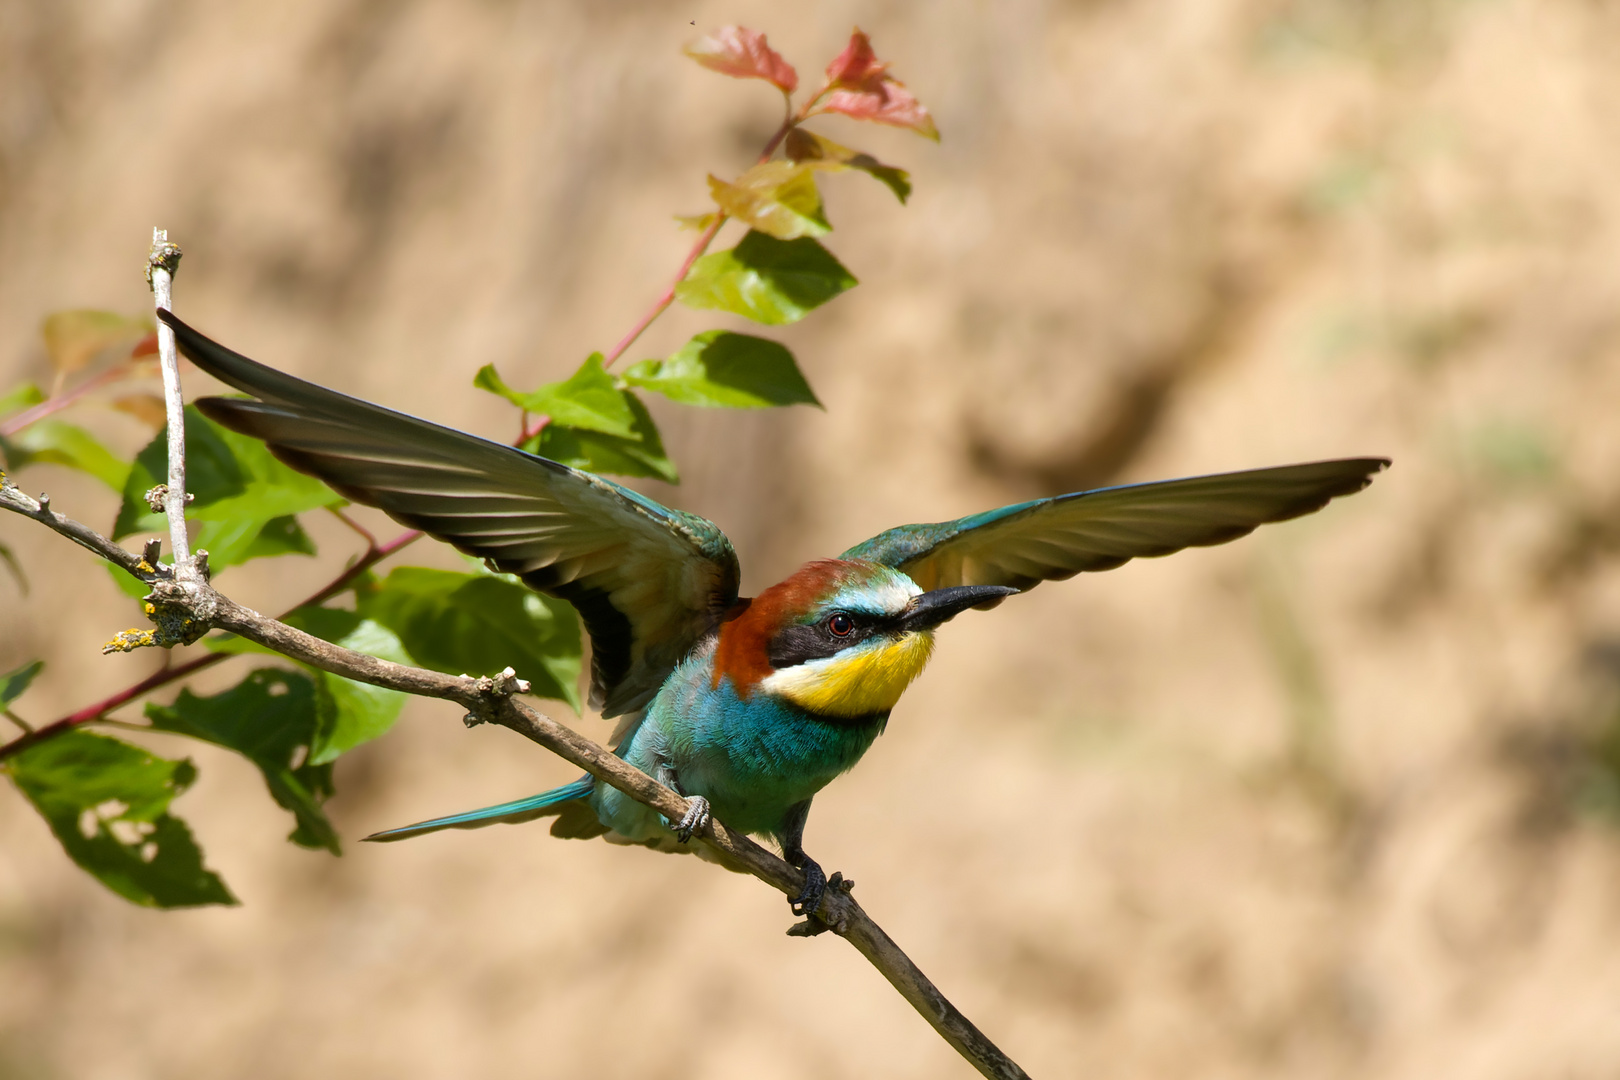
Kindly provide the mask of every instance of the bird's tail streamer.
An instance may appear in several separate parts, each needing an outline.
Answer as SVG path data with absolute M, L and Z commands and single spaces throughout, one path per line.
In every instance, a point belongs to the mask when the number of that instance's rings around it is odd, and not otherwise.
M 499 823 L 520 823 L 559 812 L 563 804 L 588 796 L 594 788 L 594 779 L 588 775 L 579 780 L 530 797 L 459 814 L 430 820 L 399 828 L 380 832 L 364 837 L 364 841 L 391 842 L 450 828 L 472 829 Z

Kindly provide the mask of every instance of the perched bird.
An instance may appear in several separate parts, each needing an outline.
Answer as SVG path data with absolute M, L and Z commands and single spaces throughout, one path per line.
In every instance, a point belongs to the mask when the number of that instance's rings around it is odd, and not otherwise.
M 1223 543 L 1265 524 L 1301 516 L 1366 486 L 1387 459 L 1334 460 L 1088 491 L 1012 505 L 953 521 L 891 528 L 832 559 L 814 561 L 753 599 L 739 597 L 739 564 L 729 541 L 711 521 L 660 504 L 599 476 L 319 387 L 235 354 L 162 311 L 182 350 L 199 368 L 257 399 L 205 398 L 196 403 L 206 416 L 231 429 L 264 440 L 279 459 L 405 525 L 433 535 L 579 610 L 592 645 L 590 703 L 606 717 L 623 717 L 612 739 L 616 754 L 691 799 L 692 811 L 675 823 L 589 776 L 539 795 L 366 837 L 387 842 L 434 831 L 556 816 L 552 834 L 678 849 L 714 815 L 734 829 L 772 837 L 807 880 L 794 912 L 815 911 L 826 877 L 802 847 L 806 820 L 815 793 L 858 761 L 886 725 L 890 712 L 931 655 L 936 627 L 968 608 L 987 608 L 1040 582 L 1117 567 L 1130 559 Z

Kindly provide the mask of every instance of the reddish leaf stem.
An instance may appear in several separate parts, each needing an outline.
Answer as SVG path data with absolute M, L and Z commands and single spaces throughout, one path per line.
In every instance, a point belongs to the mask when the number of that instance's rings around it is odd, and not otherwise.
M 121 364 L 110 368 L 67 392 L 55 395 L 12 417 L 0 425 L 0 436 L 9 436 L 15 434 L 30 425 L 76 402 L 94 390 L 108 383 L 131 377 L 132 366 Z
M 705 252 L 728 219 L 724 213 L 717 213 L 715 220 L 702 232 L 687 255 L 670 284 L 630 330 L 604 358 L 603 367 L 611 367 L 642 334 L 674 301 L 677 287 L 686 277 L 695 263 Z M 756 161 L 762 163 L 769 160 L 790 131 L 807 117 L 811 108 L 827 92 L 823 90 L 810 100 L 796 113 L 791 111 L 767 143 Z
M 358 522 L 344 512 L 340 507 L 328 505 L 327 509 L 336 517 L 365 540 L 369 549 L 377 548 L 377 542 L 374 535 Z
M 604 358 L 604 367 L 610 367 L 674 301 L 677 287 L 685 278 L 698 258 L 701 257 L 727 220 L 726 214 L 717 214 L 715 219 L 694 244 L 671 283 L 650 308 Z

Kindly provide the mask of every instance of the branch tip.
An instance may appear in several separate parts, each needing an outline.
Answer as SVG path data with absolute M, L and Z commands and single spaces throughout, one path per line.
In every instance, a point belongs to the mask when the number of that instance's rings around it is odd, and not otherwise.
M 183 253 L 179 246 L 168 241 L 167 231 L 154 228 L 152 244 L 149 253 L 145 275 L 149 286 L 155 291 L 154 272 L 161 272 L 172 278 L 176 272 Z

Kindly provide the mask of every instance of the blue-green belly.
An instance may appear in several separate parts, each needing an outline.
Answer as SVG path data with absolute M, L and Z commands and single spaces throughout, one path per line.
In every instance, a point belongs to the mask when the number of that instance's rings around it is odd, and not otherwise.
M 756 691 L 745 702 L 736 693 L 728 677 L 712 688 L 710 656 L 698 655 L 679 666 L 650 705 L 642 722 L 620 749 L 621 756 L 651 774 L 662 760 L 672 765 L 682 791 L 708 799 L 714 816 L 731 828 L 750 833 L 778 835 L 790 808 L 808 799 L 858 761 L 884 727 L 886 716 L 852 721 L 820 718 L 784 701 Z M 592 801 L 602 822 L 633 841 L 657 840 L 670 834 L 657 815 L 605 785 L 599 785 Z

